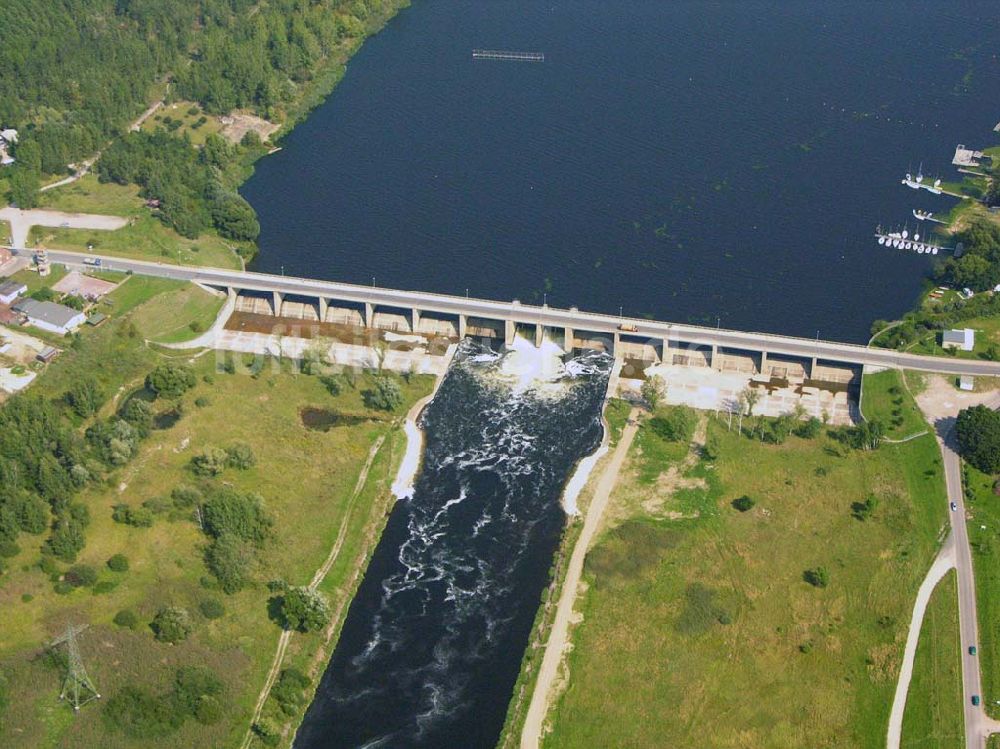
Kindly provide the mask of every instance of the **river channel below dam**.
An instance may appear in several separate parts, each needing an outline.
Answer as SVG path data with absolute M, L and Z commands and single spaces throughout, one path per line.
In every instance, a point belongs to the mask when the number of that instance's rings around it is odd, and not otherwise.
M 338 644 L 294 742 L 296 749 L 339 747 L 434 747 L 493 748 L 497 742 L 532 625 L 566 519 L 560 498 L 578 462 L 598 448 L 603 435 L 601 412 L 612 364 L 611 357 L 598 351 L 566 356 L 548 341 L 539 349 L 518 337 L 512 349 L 500 353 L 469 340 L 462 342 L 448 372 L 420 420 L 425 443 L 422 467 L 411 490 L 397 502 L 349 610 Z

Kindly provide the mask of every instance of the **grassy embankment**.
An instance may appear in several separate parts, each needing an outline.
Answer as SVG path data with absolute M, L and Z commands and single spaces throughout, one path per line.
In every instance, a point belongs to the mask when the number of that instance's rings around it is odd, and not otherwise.
M 936 586 L 927 608 L 919 639 L 904 717 L 901 746 L 905 749 L 961 749 L 964 745 L 964 732 L 962 702 L 961 659 L 955 571 L 951 571 Z
M 102 593 L 84 587 L 62 596 L 35 566 L 40 550 L 32 537 L 22 537 L 22 548 L 0 586 L 0 608 L 9 614 L 0 633 L 0 667 L 12 698 L 3 715 L 4 746 L 234 746 L 242 738 L 281 630 L 268 616 L 266 580 L 282 578 L 293 584 L 306 584 L 324 560 L 345 516 L 345 505 L 370 447 L 380 434 L 391 433 L 349 518 L 345 546 L 322 587 L 337 605 L 348 599 L 357 566 L 373 545 L 385 516 L 388 486 L 401 451 L 394 422 L 364 408 L 360 400 L 365 377 L 333 398 L 317 378 L 294 374 L 288 367 L 256 376 L 216 374 L 213 355 L 195 360 L 200 382 L 183 400 L 183 416 L 174 427 L 154 430 L 133 461 L 81 495 L 91 514 L 86 547 L 77 561 L 98 568 Z M 102 717 L 104 703 L 87 705 L 78 716 L 57 700 L 62 674 L 38 656 L 44 642 L 69 621 L 92 624 L 81 643 L 85 663 L 106 699 L 130 684 L 163 693 L 179 665 L 196 664 L 210 666 L 227 684 L 222 722 L 205 728 L 190 720 L 168 736 L 131 738 L 110 731 Z M 216 486 L 224 482 L 261 493 L 275 519 L 274 538 L 265 545 L 253 587 L 230 596 L 206 587 L 205 536 L 185 513 L 159 514 L 152 528 L 135 528 L 112 521 L 111 505 L 166 497 L 177 484 Z M 117 323 L 86 332 L 80 345 L 65 352 L 31 390 L 57 400 L 73 381 L 87 376 L 120 400 L 160 358 Z M 251 444 L 258 463 L 247 471 L 228 470 L 217 479 L 198 479 L 187 468 L 191 455 L 209 445 L 225 446 L 237 440 Z M 146 626 L 155 610 L 168 603 L 190 609 L 196 626 L 190 639 L 174 647 L 155 641 Z M 329 408 L 353 418 L 325 433 L 305 429 L 298 416 L 304 404 Z M 310 661 L 323 636 L 293 636 L 287 663 Z M 127 607 L 139 612 L 141 626 L 134 631 L 111 624 L 116 612 Z M 414 378 L 403 386 L 406 405 L 430 390 L 429 378 Z M 197 612 L 205 599 L 221 599 L 227 612 L 221 619 L 209 620 Z M 118 315 L 152 289 L 138 282 L 115 309 Z M 131 565 L 127 573 L 112 573 L 104 564 L 114 553 L 125 553 Z M 131 279 L 115 294 L 126 291 L 137 279 Z
M 930 430 L 916 404 L 907 392 L 899 371 L 895 370 L 887 370 L 881 372 L 865 375 L 862 402 L 862 408 L 865 418 L 871 421 L 879 421 L 885 425 L 887 436 L 892 439 L 901 439 Z
M 159 294 L 135 312 L 134 322 L 145 338 L 160 343 L 178 343 L 192 339 L 208 329 L 212 325 L 225 302 L 225 298 L 210 293 L 198 286 L 188 283 L 174 290 Z
M 566 568 L 582 529 L 582 515 L 568 519 L 550 569 L 550 584 L 543 594 L 534 622 L 530 639 L 523 656 L 519 675 L 513 689 L 506 719 L 497 745 L 498 749 L 511 749 L 518 745 L 544 653 L 544 649 L 555 616 L 558 600 L 562 594 Z M 604 418 L 607 425 L 609 450 L 613 450 L 621 435 L 632 407 L 629 402 L 618 398 L 610 398 L 604 404 Z M 590 480 L 577 499 L 583 513 L 591 502 L 596 480 L 602 473 L 605 463 L 610 458 L 606 457 L 595 465 Z
M 657 746 L 881 747 L 915 593 L 937 548 L 946 513 L 940 458 L 932 436 L 870 452 L 852 451 L 825 434 L 811 441 L 791 436 L 784 445 L 767 445 L 726 430 L 724 423 L 703 416 L 720 456 L 712 462 L 696 451 L 682 462 L 688 446 L 663 440 L 645 422 L 612 501 L 611 516 L 617 520 L 588 555 L 586 573 L 589 589 L 577 606 L 583 615 L 569 659 L 570 685 L 550 717 L 555 729 L 545 742 L 546 747 Z M 820 567 L 828 571 L 828 587 L 815 587 L 804 580 L 804 571 Z M 860 520 L 856 505 L 872 495 L 879 501 L 873 516 Z M 744 494 L 757 503 L 742 513 L 730 503 Z
M 980 641 L 978 647 L 983 686 L 982 702 L 991 717 L 1000 719 L 1000 707 L 995 702 L 1000 699 L 1000 566 L 996 563 L 1000 550 L 1000 498 L 994 492 L 995 477 L 984 474 L 966 463 L 962 468 L 967 503 L 966 508 L 971 518 L 967 525 L 975 572 Z

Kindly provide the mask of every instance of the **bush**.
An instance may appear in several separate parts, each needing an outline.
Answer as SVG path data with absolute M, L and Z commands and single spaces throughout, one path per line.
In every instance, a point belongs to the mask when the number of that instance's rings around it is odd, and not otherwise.
M 236 593 L 244 588 L 251 580 L 256 563 L 255 549 L 251 543 L 232 534 L 225 533 L 213 541 L 206 551 L 206 566 L 217 579 L 222 590 L 228 594 Z
M 797 436 L 807 439 L 813 439 L 820 435 L 822 428 L 822 424 L 821 420 L 814 416 L 799 424 L 794 431 Z
M 661 439 L 674 442 L 687 442 L 692 438 L 697 419 L 696 415 L 692 409 L 685 407 L 674 407 L 652 418 L 647 422 L 650 429 Z
M 222 602 L 216 599 L 205 599 L 199 603 L 199 610 L 206 619 L 213 620 L 221 618 L 225 613 L 225 609 Z
M 863 502 L 856 502 L 852 503 L 852 515 L 857 519 L 861 521 L 865 521 L 873 517 L 878 505 L 878 498 L 873 495 L 869 495 Z
M 64 518 L 59 520 L 45 545 L 45 550 L 56 558 L 68 562 L 75 561 L 77 554 L 83 549 L 85 542 L 82 526 L 68 519 Z
M 122 628 L 127 628 L 132 630 L 136 629 L 139 623 L 139 619 L 135 612 L 129 609 L 125 609 L 119 611 L 115 616 L 113 620 L 116 625 Z
M 643 381 L 640 390 L 640 394 L 643 400 L 647 403 L 651 410 L 655 411 L 666 393 L 666 384 L 662 377 L 658 375 L 653 375 Z
M 367 407 L 374 410 L 393 411 L 400 407 L 403 399 L 399 385 L 396 381 L 387 376 L 380 375 L 373 378 L 372 387 L 362 392 L 362 397 Z
M 126 504 L 119 504 L 113 506 L 112 518 L 114 521 L 135 527 L 152 527 L 154 520 L 154 514 L 146 507 L 134 508 Z
M 172 362 L 167 362 L 157 366 L 146 378 L 146 387 L 159 397 L 170 398 L 178 398 L 193 387 L 196 383 L 196 378 L 193 370 L 188 366 Z
M 265 746 L 272 747 L 277 746 L 281 739 L 281 727 L 274 721 L 267 718 L 262 718 L 253 724 L 253 730 L 260 740 Z
M 201 491 L 197 488 L 185 485 L 180 485 L 171 491 L 171 498 L 175 506 L 182 509 L 192 507 L 199 504 L 203 501 L 204 497 Z
M 194 402 L 196 407 L 200 408 L 204 408 L 210 405 L 210 399 L 206 396 L 198 396 Z
M 281 612 L 287 628 L 304 632 L 314 631 L 320 629 L 328 623 L 331 614 L 328 602 L 323 594 L 310 588 L 304 587 L 290 587 L 282 597 Z
M 282 670 L 278 679 L 271 691 L 271 697 L 275 699 L 282 713 L 291 718 L 305 702 L 304 690 L 310 685 L 310 679 L 300 671 L 294 668 Z
M 109 593 L 115 589 L 118 585 L 118 581 L 102 581 L 93 586 L 92 592 L 96 595 Z
M 120 415 L 121 419 L 132 426 L 140 438 L 144 438 L 148 436 L 152 429 L 154 421 L 154 416 L 152 407 L 147 401 L 137 397 L 131 397 L 121 410 Z
M 82 565 L 75 565 L 67 570 L 63 578 L 74 587 L 91 587 L 97 580 L 97 572 L 92 566 L 80 564 Z
M 255 464 L 256 460 L 253 450 L 248 444 L 240 442 L 232 445 L 226 448 L 227 460 L 227 465 L 240 470 L 246 470 L 250 468 Z
M 49 523 L 49 507 L 45 501 L 34 495 L 26 495 L 15 506 L 15 512 L 18 524 L 22 531 L 33 534 L 39 534 L 45 531 Z
M 217 722 L 221 715 L 221 707 L 216 698 L 222 693 L 223 684 L 213 672 L 207 668 L 199 666 L 186 666 L 178 669 L 175 680 L 174 699 L 178 710 L 185 714 L 196 718 L 200 723 L 207 724 Z M 211 700 L 213 705 L 206 707 L 201 706 L 206 699 Z
M 272 522 L 265 510 L 262 497 L 255 493 L 240 493 L 228 487 L 215 493 L 204 503 L 202 512 L 203 526 L 207 534 L 217 538 L 225 534 L 229 534 L 244 540 L 260 543 L 270 534 Z
M 95 414 L 100 408 L 104 400 L 95 383 L 92 379 L 81 379 L 76 382 L 65 395 L 65 399 L 75 413 L 82 418 L 87 418 Z
M 109 558 L 106 563 L 109 569 L 115 572 L 125 572 L 129 570 L 129 563 L 127 557 L 120 553 L 118 553 Z
M 109 699 L 104 710 L 104 718 L 111 728 L 118 730 L 133 738 L 146 738 L 164 736 L 174 732 L 182 723 L 185 717 L 170 700 L 165 700 L 144 690 L 127 685 Z
M 154 617 L 150 626 L 157 640 L 173 644 L 185 640 L 193 630 L 190 615 L 186 609 L 179 607 L 164 607 Z
M 11 540 L 0 541 L 0 558 L 11 558 L 18 555 L 21 550 L 17 543 Z
M 28 593 L 24 593 L 23 595 L 22 593 L 21 599 L 23 603 L 27 603 L 31 602 L 34 598 L 32 594 Z
M 731 503 L 733 508 L 741 512 L 747 512 L 755 506 L 756 502 L 748 496 L 744 495 L 735 499 Z
M 192 470 L 196 475 L 208 477 L 216 476 L 222 472 L 228 463 L 228 455 L 224 450 L 217 448 L 207 448 L 192 458 L 190 464 Z
M 828 586 L 829 580 L 829 576 L 825 567 L 820 566 L 818 567 L 806 570 L 803 574 L 803 579 L 809 584 L 818 588 L 824 588 Z

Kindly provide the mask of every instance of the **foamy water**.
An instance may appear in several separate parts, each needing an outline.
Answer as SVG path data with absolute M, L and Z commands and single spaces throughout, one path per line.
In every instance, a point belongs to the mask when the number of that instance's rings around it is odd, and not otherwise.
M 558 346 L 548 342 L 537 348 L 521 337 L 503 354 L 464 341 L 439 389 L 417 423 L 406 422 L 407 450 L 392 490 L 399 498 L 347 617 L 338 646 L 295 741 L 297 749 L 364 746 L 492 748 L 496 743 L 542 591 L 548 583 L 551 560 L 567 519 L 559 500 L 573 505 L 596 459 L 603 432 L 600 416 L 612 360 L 603 353 L 585 353 L 563 364 Z
M 596 463 L 610 450 L 605 443 L 600 448 L 592 454 L 582 459 L 578 465 L 563 494 L 562 505 L 566 514 L 572 516 L 579 514 L 578 501 L 579 495 L 585 486 Z
M 412 497 L 414 489 L 414 483 L 420 464 L 421 455 L 423 447 L 423 434 L 413 419 L 407 418 L 404 424 L 404 430 L 407 440 L 406 449 L 394 483 L 390 489 L 397 499 L 406 499 Z

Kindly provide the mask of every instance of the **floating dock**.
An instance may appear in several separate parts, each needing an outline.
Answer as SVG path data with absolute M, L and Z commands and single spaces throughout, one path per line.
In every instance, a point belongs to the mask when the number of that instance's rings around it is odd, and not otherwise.
M 965 144 L 959 144 L 956 148 L 952 163 L 954 166 L 969 167 L 979 167 L 984 156 L 983 152 L 965 148 Z
M 875 237 L 879 245 L 910 251 L 920 254 L 936 255 L 942 251 L 952 251 L 952 248 L 945 248 L 925 240 L 920 240 L 920 235 L 916 233 L 911 237 L 909 231 L 905 229 L 897 232 L 886 232 L 880 227 L 876 230 Z
M 544 54 L 539 52 L 530 52 L 498 50 L 474 49 L 471 56 L 475 59 L 484 59 L 503 60 L 533 62 L 543 62 L 545 58 Z

